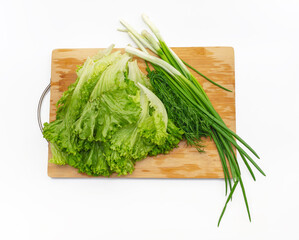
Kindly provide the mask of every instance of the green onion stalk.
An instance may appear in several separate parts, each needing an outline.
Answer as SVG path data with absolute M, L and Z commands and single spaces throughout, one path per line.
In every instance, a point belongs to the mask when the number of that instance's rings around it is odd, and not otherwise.
M 123 20 L 119 21 L 126 29 L 121 31 L 126 31 L 141 50 L 129 46 L 125 48 L 126 52 L 141 58 L 148 62 L 150 62 L 156 72 L 163 76 L 158 80 L 167 81 L 172 91 L 186 103 L 193 108 L 200 119 L 209 126 L 208 134 L 213 140 L 216 146 L 222 165 L 224 176 L 227 196 L 229 188 L 229 194 L 226 201 L 218 221 L 219 226 L 227 205 L 232 198 L 234 192 L 238 184 L 240 184 L 248 215 L 250 222 L 251 219 L 249 207 L 238 161 L 234 149 L 236 149 L 254 181 L 256 179 L 250 164 L 254 166 L 261 174 L 265 176 L 263 171 L 248 153 L 249 150 L 255 157 L 259 159 L 258 154 L 239 136 L 234 132 L 228 128 L 213 106 L 206 93 L 203 88 L 197 80 L 191 73 L 188 68 L 195 70 L 201 76 L 212 83 L 226 91 L 231 91 L 216 83 L 198 71 L 178 57 L 172 49 L 170 49 L 163 39 L 159 31 L 146 15 L 141 15 L 144 21 L 153 33 L 155 37 L 145 30 L 139 33 Z M 156 56 L 149 54 L 147 49 L 154 53 Z M 148 66 L 147 70 L 150 71 Z

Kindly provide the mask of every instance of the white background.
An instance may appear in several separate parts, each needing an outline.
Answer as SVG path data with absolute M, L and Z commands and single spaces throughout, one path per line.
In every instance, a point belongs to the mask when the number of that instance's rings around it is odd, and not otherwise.
M 298 228 L 299 142 L 298 138 L 299 102 L 298 45 L 299 1 L 192 1 L 188 0 L 174 1 L 62 1 L 0 1 L 0 110 L 0 239 L 47 239 L 136 239 L 140 240 L 181 239 L 297 239 L 299 232 Z M 257 181 L 253 182 L 247 172 L 243 174 L 252 216 L 252 223 L 248 221 L 240 188 L 228 207 L 220 228 L 217 228 L 217 221 L 225 201 L 223 180 L 182 180 L 82 179 L 52 179 L 47 176 L 47 142 L 43 139 L 37 124 L 36 111 L 40 94 L 49 82 L 50 72 L 51 51 L 56 48 L 88 48 L 105 47 L 114 42 L 118 48 L 129 44 L 129 37 L 115 30 L 120 26 L 118 19 L 123 18 L 140 30 L 144 27 L 140 15 L 145 12 L 157 24 L 169 46 L 231 46 L 235 48 L 236 83 L 237 132 L 251 144 L 261 156 L 259 163 L 267 174 L 266 178 L 257 173 Z M 49 97 L 44 105 L 43 121 L 47 121 Z

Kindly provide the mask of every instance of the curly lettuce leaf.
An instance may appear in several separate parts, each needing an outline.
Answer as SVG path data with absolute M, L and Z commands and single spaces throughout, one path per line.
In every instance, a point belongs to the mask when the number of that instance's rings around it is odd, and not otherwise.
M 128 61 L 132 58 L 127 54 L 123 54 L 106 69 L 105 70 L 101 76 L 90 96 L 91 101 L 92 100 L 98 98 L 104 92 L 117 89 L 118 88 L 124 88 L 128 85 L 126 85 L 125 77 L 125 73 L 127 69 L 127 65 Z
M 119 56 L 113 54 L 113 57 L 110 55 L 104 58 L 97 60 L 103 64 L 102 72 L 94 73 L 95 62 L 91 58 L 87 58 L 82 68 L 77 81 L 73 90 L 69 97 L 64 99 L 64 105 L 61 106 L 62 111 L 58 111 L 58 118 L 54 121 L 50 123 L 46 123 L 44 126 L 43 134 L 45 138 L 49 141 L 58 145 L 60 149 L 69 153 L 75 154 L 82 149 L 86 149 L 90 148 L 90 143 L 82 141 L 73 133 L 73 126 L 79 117 L 88 101 L 92 92 L 102 73 L 114 60 L 112 60 Z
M 89 101 L 82 113 L 80 117 L 77 121 L 74 126 L 75 133 L 79 136 L 80 139 L 86 139 L 89 141 L 106 141 L 111 138 L 114 133 L 124 126 L 136 122 L 140 113 L 140 107 L 138 102 L 135 102 L 134 98 L 127 94 L 126 90 L 122 89 L 118 89 L 112 91 L 103 93 L 99 98 L 95 99 Z
M 111 145 L 110 148 L 121 153 L 121 155 L 128 158 L 130 157 L 137 161 L 146 157 L 149 153 L 153 154 L 164 153 L 177 146 L 178 142 L 182 139 L 180 130 L 175 128 L 173 122 L 167 129 L 168 121 L 167 114 L 163 104 L 151 91 L 139 83 L 137 84 L 140 89 L 140 104 L 141 110 L 138 121 L 133 124 L 127 125 L 115 132 L 110 141 Z
M 55 164 L 58 165 L 63 165 L 67 164 L 68 154 L 60 150 L 56 143 L 51 143 L 50 141 L 50 147 L 52 155 L 52 159 L 51 157 L 50 162 Z
M 128 79 L 129 79 L 137 84 L 138 83 L 142 84 L 142 85 L 151 90 L 153 90 L 153 88 L 148 77 L 139 69 L 137 62 L 137 60 L 135 60 L 128 63 L 128 68 L 129 72 L 128 75 Z
M 91 147 L 89 150 L 83 151 L 76 155 L 69 155 L 68 162 L 69 165 L 74 167 L 77 168 L 80 173 L 85 173 L 89 175 L 96 176 L 109 176 L 113 173 L 112 172 L 109 166 L 106 158 L 104 153 L 105 151 L 105 147 L 99 142 L 93 142 Z
M 148 78 L 139 69 L 136 61 L 132 62 L 130 55 L 117 52 L 111 53 L 112 47 L 92 58 L 88 58 L 84 64 L 77 72 L 78 77 L 75 83 L 71 85 L 58 102 L 57 119 L 50 123 L 46 123 L 43 132 L 45 138 L 49 141 L 53 156 L 51 162 L 61 165 L 66 164 L 77 168 L 79 172 L 94 176 L 109 176 L 113 173 L 120 175 L 132 174 L 136 162 L 149 156 L 168 152 L 176 146 L 182 138 L 183 132 L 172 123 L 167 114 L 165 107 L 158 97 L 151 91 L 152 87 Z

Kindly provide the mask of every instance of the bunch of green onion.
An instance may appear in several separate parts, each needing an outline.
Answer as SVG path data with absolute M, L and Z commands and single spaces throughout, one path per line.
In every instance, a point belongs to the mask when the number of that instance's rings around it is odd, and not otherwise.
M 219 218 L 218 225 L 219 226 L 227 205 L 230 200 L 238 184 L 240 184 L 246 207 L 249 219 L 251 221 L 250 212 L 244 186 L 238 161 L 234 150 L 236 149 L 251 175 L 255 181 L 255 176 L 251 168 L 250 163 L 265 177 L 265 174 L 252 158 L 245 150 L 249 150 L 255 157 L 259 158 L 258 154 L 239 136 L 234 132 L 228 128 L 222 119 L 216 111 L 204 90 L 197 80 L 190 72 L 188 67 L 194 70 L 203 77 L 224 90 L 230 91 L 214 82 L 193 68 L 178 57 L 167 45 L 161 36 L 159 31 L 146 15 L 141 15 L 144 21 L 154 34 L 156 38 L 145 30 L 140 33 L 133 29 L 129 24 L 122 20 L 120 22 L 126 29 L 121 31 L 126 31 L 140 49 L 139 50 L 130 46 L 126 47 L 125 51 L 141 58 L 150 63 L 153 67 L 155 72 L 162 76 L 158 79 L 167 81 L 168 85 L 171 89 L 172 93 L 181 98 L 184 103 L 190 106 L 194 110 L 198 117 L 209 129 L 204 133 L 212 138 L 216 146 L 222 165 L 225 179 L 226 193 L 230 190 L 223 209 Z M 147 50 L 148 49 L 158 56 L 150 55 Z M 194 125 L 199 124 L 194 121 Z

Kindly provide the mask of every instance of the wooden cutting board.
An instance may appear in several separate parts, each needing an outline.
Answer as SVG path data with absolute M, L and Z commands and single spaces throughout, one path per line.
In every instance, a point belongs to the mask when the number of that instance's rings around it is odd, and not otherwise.
M 177 48 L 172 48 L 182 59 L 214 81 L 229 89 L 234 90 L 231 93 L 223 90 L 210 83 L 195 73 L 194 74 L 202 85 L 214 106 L 229 128 L 235 131 L 235 95 L 234 58 L 234 50 L 230 47 L 179 47 Z M 204 153 L 200 153 L 194 148 L 186 145 L 186 142 L 182 141 L 176 149 L 166 155 L 159 155 L 155 157 L 149 157 L 136 163 L 135 169 L 132 175 L 122 176 L 122 178 L 223 178 L 222 166 L 214 143 L 209 139 L 203 139 L 203 143 L 206 147 Z M 54 121 L 56 117 L 56 103 L 70 84 L 76 80 L 76 66 L 80 65 L 85 61 L 87 57 L 95 55 L 100 49 L 55 49 L 52 53 L 51 87 L 50 108 L 50 121 Z M 85 174 L 78 173 L 76 169 L 70 166 L 59 166 L 48 162 L 48 176 L 58 178 L 75 178 L 90 177 Z M 145 72 L 145 66 L 144 61 L 139 59 L 139 66 Z M 49 148 L 49 160 L 51 157 L 51 152 Z M 118 177 L 115 174 L 110 177 Z

